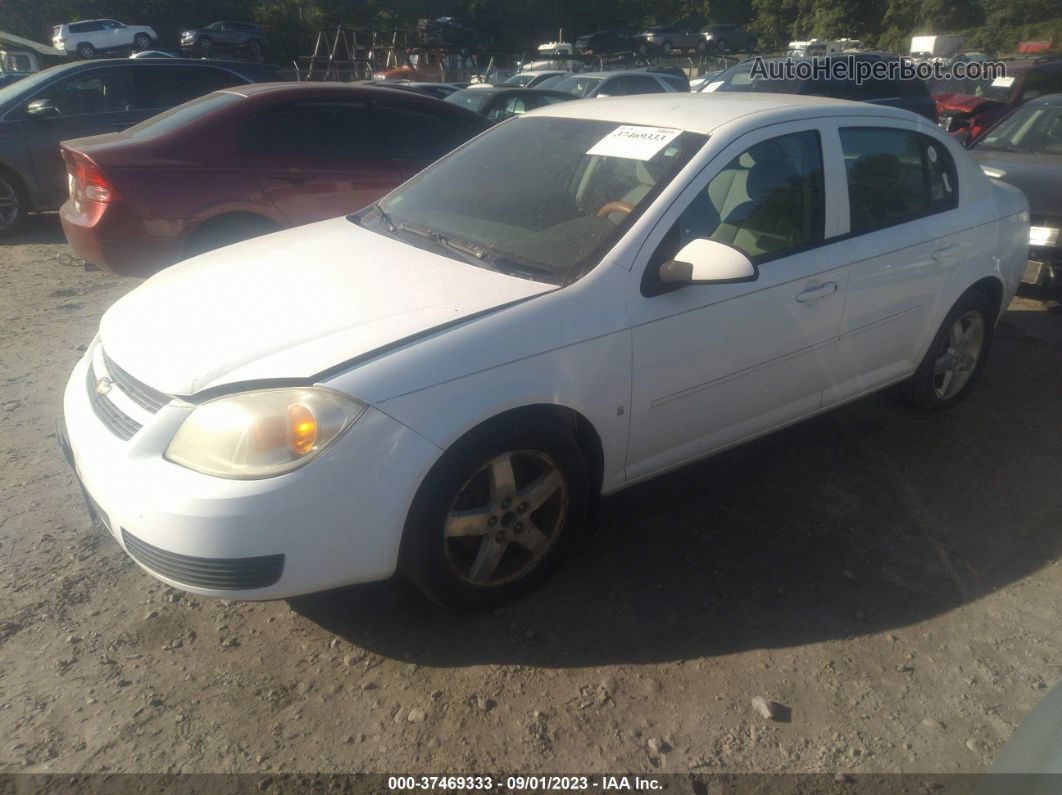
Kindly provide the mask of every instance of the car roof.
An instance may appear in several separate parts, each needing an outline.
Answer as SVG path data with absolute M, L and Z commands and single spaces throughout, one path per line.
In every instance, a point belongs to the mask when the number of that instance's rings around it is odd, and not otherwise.
M 619 76 L 642 75 L 659 75 L 665 73 L 657 72 L 651 72 L 643 69 L 641 70 L 623 70 L 603 71 L 585 72 L 573 73 L 572 77 L 580 77 L 605 78 Z
M 819 115 L 853 115 L 884 116 L 907 121 L 918 117 L 908 111 L 881 105 L 811 96 L 763 93 L 690 94 L 676 92 L 598 99 L 582 102 L 561 103 L 532 111 L 532 115 L 565 118 L 600 120 L 624 124 L 677 128 L 692 132 L 707 134 L 724 124 L 740 117 L 762 113 L 764 123 L 774 123 Z

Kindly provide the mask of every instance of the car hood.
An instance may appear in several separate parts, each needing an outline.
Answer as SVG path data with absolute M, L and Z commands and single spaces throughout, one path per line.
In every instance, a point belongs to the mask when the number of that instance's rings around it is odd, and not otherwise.
M 993 176 L 1022 190 L 1029 202 L 1031 215 L 1062 216 L 1062 155 L 1027 154 L 986 149 L 975 145 L 969 152 L 984 169 L 990 169 Z
M 211 252 L 162 271 L 119 300 L 103 316 L 99 336 L 107 356 L 137 379 L 164 393 L 189 397 L 206 389 L 247 381 L 309 378 L 352 359 L 458 321 L 555 289 L 553 285 L 507 276 L 426 251 L 368 231 L 341 217 L 265 236 Z
M 937 105 L 940 113 L 972 113 L 1000 106 L 1004 104 L 999 101 L 981 97 L 952 93 L 934 94 L 933 98 Z

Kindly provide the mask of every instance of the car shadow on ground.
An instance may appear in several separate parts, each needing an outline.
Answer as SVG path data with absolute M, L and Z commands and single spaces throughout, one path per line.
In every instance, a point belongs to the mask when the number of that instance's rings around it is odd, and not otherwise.
M 62 244 L 66 241 L 57 212 L 45 213 L 29 214 L 25 219 L 21 228 L 11 235 L 0 239 L 0 251 L 4 245 L 47 244 Z
M 1036 571 L 1062 553 L 1062 489 L 1058 489 L 1062 347 L 1025 333 L 1009 314 L 999 329 L 991 360 L 971 398 L 951 412 L 917 413 L 882 395 L 871 396 L 794 427 L 606 498 L 596 524 L 550 582 L 499 612 L 456 616 L 432 606 L 401 579 L 290 600 L 295 611 L 351 642 L 378 654 L 430 667 L 498 663 L 560 667 L 668 661 L 811 643 L 907 626 L 958 607 Z

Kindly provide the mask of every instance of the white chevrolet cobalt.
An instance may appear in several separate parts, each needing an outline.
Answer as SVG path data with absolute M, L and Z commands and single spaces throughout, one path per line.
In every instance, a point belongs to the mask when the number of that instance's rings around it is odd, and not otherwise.
M 463 608 L 494 604 L 530 587 L 550 570 L 596 498 L 891 385 L 919 408 L 946 408 L 966 398 L 984 365 L 996 323 L 1023 274 L 1028 238 L 1027 202 L 1017 190 L 989 179 L 954 141 L 919 116 L 880 106 L 809 97 L 741 93 L 722 95 L 656 95 L 559 104 L 500 124 L 438 162 L 374 205 L 353 215 L 279 232 L 191 259 L 148 280 L 113 305 L 65 389 L 65 446 L 98 518 L 139 565 L 163 581 L 196 594 L 241 599 L 278 598 L 388 577 L 400 569 L 438 602 Z

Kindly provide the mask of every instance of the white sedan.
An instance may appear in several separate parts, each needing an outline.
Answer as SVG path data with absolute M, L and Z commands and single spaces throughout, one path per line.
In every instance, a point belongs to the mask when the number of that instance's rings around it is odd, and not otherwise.
M 967 397 L 982 370 L 996 323 L 1022 278 L 1028 239 L 1028 211 L 1021 192 L 986 177 L 965 151 L 929 122 L 897 109 L 811 97 L 735 93 L 723 95 L 658 95 L 561 104 L 508 121 L 466 144 L 368 209 L 217 250 L 164 271 L 122 298 L 109 311 L 65 390 L 65 445 L 96 515 L 140 567 L 173 586 L 198 594 L 239 599 L 279 598 L 406 573 L 433 599 L 459 608 L 494 604 L 532 586 L 550 570 L 596 498 L 889 386 L 923 409 L 948 408 Z

